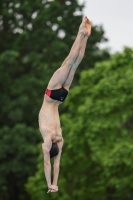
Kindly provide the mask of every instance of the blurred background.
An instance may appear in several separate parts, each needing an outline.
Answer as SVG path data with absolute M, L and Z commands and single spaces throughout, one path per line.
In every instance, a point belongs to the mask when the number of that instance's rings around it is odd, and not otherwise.
M 112 54 L 113 53 L 117 51 L 121 52 L 124 46 L 133 47 L 132 37 L 133 33 L 133 28 L 132 24 L 133 14 L 132 10 L 133 6 L 133 1 L 131 0 L 126 0 L 128 1 L 123 0 L 119 0 L 115 3 L 114 1 L 108 0 L 99 0 L 101 1 L 93 0 L 86 0 L 85 2 L 85 6 L 83 10 L 84 14 L 89 16 L 89 17 L 93 23 L 99 25 L 100 23 L 103 27 L 105 31 L 106 35 L 109 40 L 108 43 L 102 44 L 100 42 L 100 47 L 109 47 Z M 79 2 L 83 3 L 83 0 L 79 0 Z
M 131 11 L 133 4 L 131 0 L 114 2 L 109 0 L 92 1 L 64 0 L 38 0 L 34 1 L 28 0 L 22 1 L 10 0 L 1 0 L 0 3 L 0 200 L 41 200 L 45 199 L 72 200 L 133 200 L 133 86 L 133 44 L 131 36 L 133 35 L 132 20 L 133 15 Z M 38 128 L 38 115 L 43 99 L 44 94 L 47 84 L 53 73 L 61 64 L 68 54 L 77 34 L 79 25 L 86 14 L 92 22 L 92 33 L 88 40 L 85 56 L 77 71 L 70 91 L 67 99 L 59 109 L 64 140 L 65 141 L 61 160 L 60 174 L 58 184 L 60 192 L 47 194 L 47 187 L 44 174 L 43 157 L 41 146 L 43 141 Z

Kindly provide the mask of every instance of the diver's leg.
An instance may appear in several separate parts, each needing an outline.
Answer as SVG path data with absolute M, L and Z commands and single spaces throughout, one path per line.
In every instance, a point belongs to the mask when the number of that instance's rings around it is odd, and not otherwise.
M 77 68 L 82 60 L 83 59 L 86 47 L 88 36 L 84 36 L 84 38 L 81 45 L 78 57 L 77 58 L 77 59 L 70 70 L 66 80 L 63 85 L 64 88 L 68 90 L 69 90 L 69 88 L 71 84 L 74 77 L 75 72 Z
M 80 53 L 82 43 L 87 34 L 87 30 L 85 26 L 87 19 L 86 17 L 85 17 L 82 22 L 79 28 L 79 30 L 75 41 L 71 49 L 69 54 L 62 64 L 60 68 L 55 72 L 50 80 L 49 84 L 48 85 L 48 89 L 56 89 L 62 87 L 62 86 L 65 82 L 70 72 L 70 71 L 74 65 L 74 62 L 75 64 L 76 60 L 79 60 L 79 51 Z

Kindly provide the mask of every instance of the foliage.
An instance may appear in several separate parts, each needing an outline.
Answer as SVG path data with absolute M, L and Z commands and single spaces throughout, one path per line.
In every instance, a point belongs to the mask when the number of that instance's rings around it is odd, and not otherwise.
M 72 44 L 77 34 L 78 28 L 81 22 L 82 18 L 82 13 L 83 5 L 78 4 L 77 0 L 60 2 L 60 0 L 48 1 L 42 0 L 44 1 L 38 0 L 34 2 L 30 1 L 30 0 L 19 3 L 14 0 L 11 2 L 8 0 L 5 1 L 3 0 L 0 3 L 2 9 L 0 18 L 1 22 L 0 31 L 1 29 L 0 36 L 1 47 L 0 52 L 8 50 L 14 50 L 20 53 L 18 58 L 20 66 L 23 67 L 24 72 L 30 72 L 31 66 L 35 68 L 41 65 L 45 69 L 45 73 L 52 74 L 54 70 L 58 68 L 68 54 Z M 89 45 L 87 47 L 87 52 L 89 52 L 89 56 L 84 59 L 83 69 L 89 66 L 84 63 L 89 63 L 90 67 L 93 67 L 96 61 L 103 60 L 110 57 L 108 51 L 103 51 L 99 50 L 98 45 L 102 42 L 106 42 L 107 40 L 104 36 L 104 32 L 102 27 L 97 26 L 93 26 L 92 31 L 92 37 L 90 37 Z
M 32 136 L 37 133 L 35 129 L 31 127 L 28 127 L 24 124 L 16 124 L 14 127 L 10 128 L 7 126 L 2 127 L 0 131 L 1 139 L 1 141 L 3 141 L 0 146 L 0 163 L 1 163 L 0 167 L 1 179 L 0 177 L 1 192 L 0 194 L 4 196 L 5 200 L 9 198 L 9 194 L 14 199 L 18 199 L 16 198 L 22 199 L 23 197 L 22 193 L 25 193 L 24 188 L 21 186 L 26 183 L 27 177 L 27 176 L 32 175 L 32 174 L 36 169 L 36 163 L 37 151 L 35 146 L 36 144 L 36 138 Z M 25 198 L 29 198 L 29 196 L 25 194 Z
M 133 145 L 132 141 L 133 125 L 133 103 L 133 50 L 126 47 L 123 52 L 114 54 L 110 60 L 96 64 L 95 68 L 93 69 L 82 72 L 80 78 L 80 85 L 70 90 L 68 98 L 64 105 L 68 111 L 61 115 L 64 139 L 65 143 L 63 150 L 63 155 L 61 161 L 61 170 L 59 180 L 59 192 L 54 194 L 46 194 L 46 184 L 42 167 L 39 163 L 38 169 L 35 175 L 28 179 L 28 182 L 26 186 L 32 200 L 39 199 L 52 199 L 67 200 L 76 199 L 93 200 L 97 199 L 124 200 L 128 200 L 133 199 L 133 177 L 132 173 L 133 169 Z M 43 163 L 43 159 L 40 154 L 40 163 Z

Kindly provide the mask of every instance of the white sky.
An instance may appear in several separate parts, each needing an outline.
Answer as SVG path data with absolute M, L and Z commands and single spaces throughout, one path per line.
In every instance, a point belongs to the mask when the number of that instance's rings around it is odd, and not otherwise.
M 95 25 L 102 25 L 104 29 L 105 33 L 105 35 L 108 39 L 110 41 L 103 46 L 105 47 L 109 47 L 113 53 L 117 51 L 122 51 L 123 47 L 126 46 L 133 48 L 133 0 L 79 0 L 80 4 L 81 3 L 85 2 L 86 5 L 84 11 L 84 15 L 87 15 L 91 22 Z

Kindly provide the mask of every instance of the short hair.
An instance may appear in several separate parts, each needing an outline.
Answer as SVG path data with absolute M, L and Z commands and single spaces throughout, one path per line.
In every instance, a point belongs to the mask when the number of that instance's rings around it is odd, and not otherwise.
M 59 149 L 57 143 L 52 143 L 52 146 L 50 152 L 50 158 L 52 158 L 58 155 L 59 151 Z

